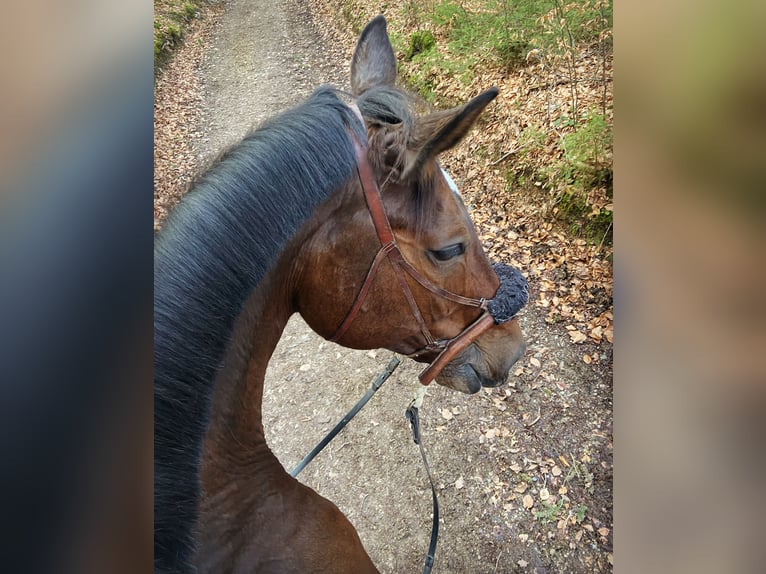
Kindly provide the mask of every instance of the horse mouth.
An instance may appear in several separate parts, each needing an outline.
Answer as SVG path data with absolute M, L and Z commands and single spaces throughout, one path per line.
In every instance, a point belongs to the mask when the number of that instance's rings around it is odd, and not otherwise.
M 511 367 L 524 353 L 526 346 L 522 343 L 515 351 L 512 357 L 506 361 L 502 371 L 494 372 L 488 372 L 488 366 L 481 361 L 475 363 L 477 356 L 465 357 L 465 362 L 454 361 L 445 367 L 436 380 L 440 385 L 468 394 L 476 394 L 482 387 L 489 388 L 495 388 L 504 385 L 508 379 Z M 468 348 L 476 352 L 477 348 L 473 346 Z
M 483 387 L 498 387 L 505 383 L 507 379 L 507 375 L 496 379 L 488 377 L 480 372 L 477 368 L 468 363 L 466 363 L 451 369 L 445 369 L 436 379 L 437 383 L 452 389 L 458 391 L 468 394 L 475 394 Z
M 469 368 L 474 372 L 476 377 L 479 381 L 482 387 L 488 387 L 492 388 L 502 386 L 507 380 L 507 374 L 501 378 L 495 379 L 491 379 L 485 376 L 477 370 L 473 365 L 469 365 Z

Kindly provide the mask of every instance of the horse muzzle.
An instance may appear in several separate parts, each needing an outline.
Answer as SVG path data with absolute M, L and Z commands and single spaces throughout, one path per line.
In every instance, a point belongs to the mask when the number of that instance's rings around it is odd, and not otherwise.
M 423 360 L 424 353 L 438 354 L 429 365 L 419 376 L 420 383 L 427 386 L 449 365 L 463 353 L 476 354 L 482 345 L 473 345 L 482 335 L 494 327 L 511 321 L 528 301 L 528 285 L 526 280 L 518 270 L 508 265 L 497 263 L 493 267 L 498 277 L 500 284 L 493 298 L 482 303 L 483 312 L 477 320 L 452 339 L 438 342 L 436 347 L 426 348 L 414 354 L 414 358 Z M 472 384 L 468 387 L 476 390 L 463 392 L 476 392 L 482 386 L 498 386 L 505 381 L 510 367 L 524 352 L 524 344 L 519 341 L 511 358 L 501 361 L 508 366 L 500 376 L 490 376 L 473 366 L 478 361 L 460 357 L 459 363 L 447 371 L 462 370 L 465 378 L 479 380 L 479 385 Z M 475 373 L 475 377 L 470 374 L 465 368 L 471 368 Z M 479 364 L 490 362 L 483 359 Z M 450 379 L 459 374 L 455 372 Z M 454 384 L 446 385 L 454 388 Z M 492 352 L 487 350 L 480 353 Z

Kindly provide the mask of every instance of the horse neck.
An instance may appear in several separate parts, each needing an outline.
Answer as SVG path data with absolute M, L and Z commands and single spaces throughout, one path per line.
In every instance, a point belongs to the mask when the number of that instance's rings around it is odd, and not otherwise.
M 266 366 L 293 311 L 292 265 L 277 264 L 277 271 L 268 275 L 248 301 L 245 310 L 237 321 L 227 357 L 213 392 L 210 421 L 204 445 L 201 472 L 203 493 L 197 526 L 198 544 L 194 560 L 197 572 L 332 572 L 338 574 L 379 574 L 352 525 L 336 506 L 289 475 L 266 444 L 261 413 Z
M 284 475 L 284 470 L 266 444 L 262 420 L 262 402 L 266 367 L 293 310 L 289 282 L 290 272 L 278 263 L 259 285 L 246 303 L 236 323 L 224 364 L 214 386 L 208 429 L 203 449 L 202 480 L 203 487 L 208 493 L 225 487 L 235 476 L 243 476 L 268 478 L 269 474 Z M 279 261 L 291 261 L 291 255 L 287 252 Z

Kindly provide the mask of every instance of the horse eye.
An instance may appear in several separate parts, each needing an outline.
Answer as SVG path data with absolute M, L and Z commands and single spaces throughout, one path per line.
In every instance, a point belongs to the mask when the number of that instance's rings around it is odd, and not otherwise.
M 431 252 L 436 259 L 440 261 L 446 261 L 453 258 L 463 254 L 465 250 L 464 243 L 458 243 L 448 247 L 444 249 L 438 250 L 432 250 Z

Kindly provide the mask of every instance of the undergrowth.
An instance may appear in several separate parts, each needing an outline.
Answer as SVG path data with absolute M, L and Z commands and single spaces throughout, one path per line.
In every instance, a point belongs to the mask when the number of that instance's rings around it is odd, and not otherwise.
M 557 117 L 548 119 L 548 126 L 528 125 L 519 135 L 520 161 L 513 165 L 515 183 L 535 183 L 539 193 L 547 194 L 550 214 L 570 233 L 598 245 L 612 246 L 612 131 L 604 97 L 602 109 L 582 109 L 578 60 L 584 50 L 611 51 L 612 2 L 603 0 L 581 0 L 565 4 L 558 0 L 484 0 L 468 3 L 461 0 L 435 0 L 431 2 L 403 2 L 401 17 L 412 32 L 393 36 L 394 48 L 405 57 L 400 64 L 400 75 L 409 86 L 431 103 L 441 106 L 451 106 L 459 103 L 441 94 L 440 86 L 446 76 L 469 86 L 475 75 L 488 68 L 501 69 L 507 73 L 537 63 L 535 74 L 545 73 L 539 84 L 550 89 L 561 84 L 568 85 L 568 110 Z
M 196 17 L 206 0 L 154 0 L 154 59 L 155 69 L 161 67 L 181 40 L 190 21 Z
M 469 86 L 476 75 L 488 69 L 502 70 L 505 75 L 517 74 L 516 70 L 532 66 L 542 89 L 553 90 L 559 85 L 566 85 L 568 108 L 558 115 L 548 115 L 546 125 L 528 125 L 518 135 L 519 161 L 510 167 L 517 173 L 509 179 L 522 180 L 527 179 L 549 198 L 550 213 L 570 233 L 602 246 L 612 245 L 612 129 L 604 91 L 600 109 L 586 109 L 582 92 L 583 79 L 579 75 L 580 59 L 584 52 L 597 52 L 603 56 L 603 90 L 606 90 L 606 54 L 611 51 L 612 1 L 608 0 L 577 0 L 565 4 L 560 0 L 434 0 L 430 2 L 407 1 L 401 5 L 401 17 L 410 33 L 395 35 L 394 46 L 404 57 L 400 65 L 400 75 L 409 86 L 431 103 L 441 106 L 458 104 L 440 89 L 446 76 Z
M 612 125 L 597 110 L 583 114 L 578 123 L 566 117 L 555 123 L 551 130 L 555 137 L 558 159 L 543 163 L 545 156 L 539 152 L 548 144 L 550 133 L 539 125 L 529 125 L 519 134 L 517 162 L 506 171 L 506 183 L 509 190 L 517 188 L 528 189 L 540 188 L 538 193 L 546 193 L 553 198 L 548 204 L 548 211 L 569 233 L 582 238 L 593 244 L 604 246 L 612 246 L 613 212 L 611 202 L 613 195 L 612 151 L 613 147 Z M 578 129 L 570 130 L 577 124 Z M 561 133 L 566 127 L 571 129 Z
M 433 0 L 429 2 L 404 2 L 401 18 L 416 30 L 413 37 L 428 29 L 439 37 L 439 44 L 430 55 L 431 59 L 441 62 L 448 59 L 455 60 L 463 68 L 471 68 L 479 62 L 511 70 L 525 64 L 530 51 L 534 49 L 543 49 L 549 52 L 562 49 L 560 45 L 562 39 L 577 43 L 586 43 L 598 38 L 605 27 L 611 28 L 612 12 L 611 2 L 592 0 L 580 0 L 563 6 L 558 0 L 482 0 L 470 3 L 471 9 L 463 0 Z

